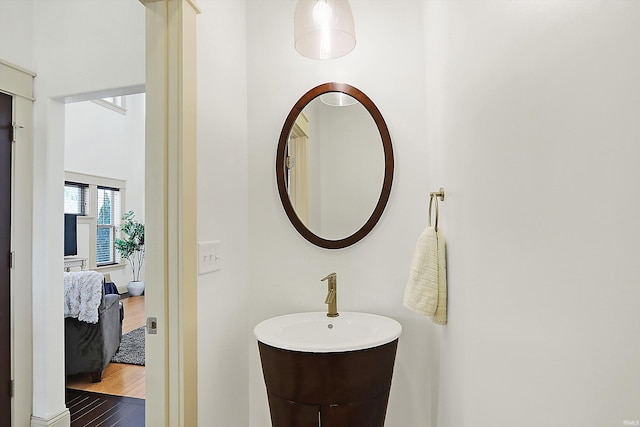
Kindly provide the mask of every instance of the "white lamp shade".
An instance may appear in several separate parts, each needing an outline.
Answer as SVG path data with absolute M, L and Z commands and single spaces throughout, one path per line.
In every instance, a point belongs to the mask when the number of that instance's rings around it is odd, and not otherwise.
M 298 0 L 294 14 L 294 47 L 303 56 L 314 59 L 332 59 L 346 55 L 354 49 L 356 43 L 354 22 L 352 12 L 348 0 Z

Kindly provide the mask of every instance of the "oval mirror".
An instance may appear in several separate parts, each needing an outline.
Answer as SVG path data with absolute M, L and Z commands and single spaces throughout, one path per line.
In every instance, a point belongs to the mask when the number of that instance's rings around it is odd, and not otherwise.
M 323 248 L 336 249 L 347 247 L 364 238 L 374 227 L 382 215 L 390 194 L 393 177 L 394 161 L 390 134 L 381 113 L 369 97 L 355 87 L 340 83 L 325 83 L 314 88 L 303 95 L 294 106 L 285 121 L 278 144 L 276 159 L 276 175 L 279 195 L 288 218 L 299 233 L 310 242 Z

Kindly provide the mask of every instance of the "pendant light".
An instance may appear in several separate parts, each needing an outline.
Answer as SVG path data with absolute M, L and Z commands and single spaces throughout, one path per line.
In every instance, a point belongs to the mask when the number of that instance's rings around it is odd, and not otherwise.
M 346 55 L 354 49 L 356 43 L 354 21 L 351 9 L 348 0 L 298 0 L 294 14 L 294 47 L 303 56 L 313 59 L 333 59 Z

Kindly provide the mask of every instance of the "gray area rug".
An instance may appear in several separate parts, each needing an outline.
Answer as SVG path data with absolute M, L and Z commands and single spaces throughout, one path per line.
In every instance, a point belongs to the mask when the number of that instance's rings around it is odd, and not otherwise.
M 145 366 L 145 327 L 142 326 L 123 335 L 119 349 L 113 357 L 111 361 L 113 363 L 121 363 Z

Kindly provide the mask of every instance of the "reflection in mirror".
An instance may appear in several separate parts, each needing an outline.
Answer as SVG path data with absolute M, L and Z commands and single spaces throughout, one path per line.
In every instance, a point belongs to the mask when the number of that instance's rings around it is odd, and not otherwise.
M 307 92 L 293 108 L 284 125 L 278 146 L 276 170 L 279 193 L 284 209 L 295 228 L 309 241 L 319 246 L 332 249 L 346 247 L 360 240 L 370 232 L 381 216 L 389 196 L 393 174 L 393 155 L 389 133 L 381 114 L 371 100 L 359 90 L 346 84 L 326 83 Z
M 330 240 L 337 240 L 350 235 L 364 225 L 373 212 L 379 197 L 384 177 L 384 155 L 382 141 L 376 125 L 368 111 L 354 97 L 338 92 L 330 92 L 316 98 L 306 105 L 299 115 L 289 136 L 286 165 L 289 197 L 298 217 L 311 232 Z

